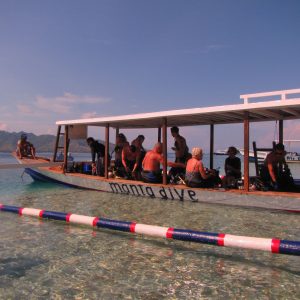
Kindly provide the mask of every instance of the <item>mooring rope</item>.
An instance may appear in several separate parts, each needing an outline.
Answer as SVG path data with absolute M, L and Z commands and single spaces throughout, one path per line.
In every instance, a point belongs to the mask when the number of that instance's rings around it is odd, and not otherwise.
M 0 211 L 15 213 L 21 215 L 35 216 L 40 218 L 64 221 L 71 223 L 87 225 L 99 228 L 104 228 L 114 230 L 141 234 L 158 237 L 184 241 L 194 242 L 219 246 L 232 247 L 268 251 L 274 253 L 293 255 L 300 255 L 300 241 L 283 240 L 272 238 L 262 238 L 232 235 L 228 234 L 205 232 L 183 229 L 178 229 L 171 227 L 164 227 L 144 224 L 140 224 L 133 222 L 115 220 L 104 218 L 81 215 L 62 212 L 50 211 L 32 208 L 25 208 L 0 204 Z

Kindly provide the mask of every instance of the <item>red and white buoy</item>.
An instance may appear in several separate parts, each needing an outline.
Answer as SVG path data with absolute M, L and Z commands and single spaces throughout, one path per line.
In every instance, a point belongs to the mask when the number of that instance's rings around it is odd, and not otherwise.
M 203 232 L 191 230 L 157 226 L 143 224 L 139 224 L 134 222 L 121 221 L 104 218 L 87 216 L 61 212 L 50 211 L 32 208 L 25 208 L 0 204 L 0 210 L 6 212 L 10 212 L 22 215 L 34 216 L 41 218 L 65 221 L 69 223 L 80 224 L 96 227 L 141 234 L 152 236 L 172 239 L 193 242 L 201 243 L 219 246 L 232 247 L 268 251 L 274 253 L 293 255 L 300 255 L 300 241 L 281 240 L 273 238 L 262 238 L 241 236 L 219 233 Z

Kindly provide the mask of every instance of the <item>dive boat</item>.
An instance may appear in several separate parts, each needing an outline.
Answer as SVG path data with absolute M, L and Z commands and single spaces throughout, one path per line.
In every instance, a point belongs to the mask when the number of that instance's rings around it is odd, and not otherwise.
M 300 163 L 300 154 L 297 152 L 292 152 L 291 149 L 291 144 L 298 143 L 300 142 L 300 140 L 294 140 L 288 139 L 290 140 L 283 140 L 284 145 L 285 145 L 288 152 L 287 153 L 285 157 L 286 161 L 289 163 Z
M 265 160 L 266 156 L 267 156 L 268 152 L 262 151 L 257 151 L 257 158 L 260 162 L 261 161 Z M 249 151 L 249 160 L 250 162 L 254 162 L 255 160 L 254 151 L 250 150 Z M 244 149 L 238 149 L 241 155 L 244 156 L 245 152 Z
M 214 155 L 227 155 L 227 149 L 225 150 L 216 150 L 214 153 Z
M 230 205 L 296 212 L 300 213 L 300 194 L 293 192 L 258 191 L 251 188 L 251 179 L 249 175 L 249 129 L 251 122 L 271 121 L 296 119 L 300 119 L 300 100 L 297 96 L 300 92 L 300 89 L 243 95 L 239 96 L 245 101 L 240 104 L 177 110 L 97 118 L 57 121 L 58 128 L 52 163 L 56 162 L 58 149 L 62 148 L 64 153 L 64 162 L 59 165 L 46 166 L 32 165 L 33 160 L 28 158 L 17 159 L 21 166 L 25 168 L 25 172 L 35 180 L 49 181 L 78 188 L 87 189 L 120 194 L 163 199 L 212 203 L 220 205 Z M 192 188 L 188 187 L 183 184 L 176 185 L 167 183 L 167 128 L 174 126 L 189 126 L 210 125 L 210 168 L 214 167 L 213 155 L 214 151 L 214 125 L 221 124 L 232 124 L 235 123 L 244 123 L 244 177 L 243 186 L 236 190 Z M 153 128 L 159 131 L 157 140 L 163 143 L 164 164 L 163 169 L 163 182 L 159 184 L 153 184 L 111 177 L 108 164 L 110 135 L 110 130 L 114 129 L 114 135 L 118 134 L 120 129 L 137 129 L 141 130 L 145 128 Z M 75 139 L 86 139 L 89 126 L 105 127 L 105 144 L 106 148 L 105 159 L 105 177 L 91 175 L 83 171 L 84 167 L 79 167 L 80 171 L 69 170 L 67 154 L 70 140 Z M 250 98 L 266 97 L 270 96 L 281 97 L 281 100 L 275 100 L 249 103 Z M 283 124 L 279 128 L 279 138 L 283 140 Z M 36 163 L 47 163 L 42 159 L 37 159 Z M 63 137 L 63 146 L 61 146 L 61 137 Z M 85 162 L 79 162 L 84 166 Z M 292 97 L 295 93 L 296 97 Z
M 289 163 L 300 163 L 300 154 L 296 152 L 287 152 L 285 158 L 286 162 Z M 266 157 L 269 152 L 263 151 L 257 151 L 257 157 L 258 161 L 264 161 Z M 254 151 L 250 150 L 249 151 L 249 160 L 250 162 L 254 162 L 255 160 Z M 238 149 L 240 153 L 240 154 L 244 156 L 244 149 Z
M 296 152 L 288 152 L 285 157 L 286 161 L 289 163 L 300 163 L 300 154 Z

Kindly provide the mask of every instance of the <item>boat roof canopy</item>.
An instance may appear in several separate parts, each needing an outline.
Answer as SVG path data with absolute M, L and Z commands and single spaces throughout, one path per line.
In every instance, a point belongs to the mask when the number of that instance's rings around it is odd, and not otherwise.
M 245 101 L 241 104 L 208 107 L 185 109 L 175 110 L 127 115 L 113 116 L 97 118 L 57 121 L 56 125 L 76 125 L 99 126 L 103 127 L 107 125 L 114 128 L 156 128 L 161 127 L 166 119 L 168 126 L 188 126 L 218 124 L 225 124 L 242 123 L 248 114 L 249 122 L 255 122 L 300 119 L 300 89 L 294 89 L 289 90 L 252 94 L 242 95 L 239 97 Z

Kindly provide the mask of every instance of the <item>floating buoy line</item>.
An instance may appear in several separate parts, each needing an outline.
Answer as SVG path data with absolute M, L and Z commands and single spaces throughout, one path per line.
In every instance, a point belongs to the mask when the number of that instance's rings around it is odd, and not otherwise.
M 12 206 L 0 204 L 0 210 L 4 212 L 11 212 L 22 216 L 23 215 L 32 216 L 44 219 L 49 219 L 68 222 L 67 223 L 86 225 L 99 228 L 104 228 L 112 230 L 135 233 L 144 235 L 164 238 L 199 243 L 220 246 L 259 250 L 267 251 L 274 253 L 300 256 L 300 241 L 282 240 L 274 238 L 264 238 L 241 236 L 219 233 L 203 232 L 185 229 L 179 229 L 171 227 L 166 227 L 151 225 L 141 224 L 133 222 L 114 220 L 100 217 L 96 217 L 60 212 L 31 208 Z

